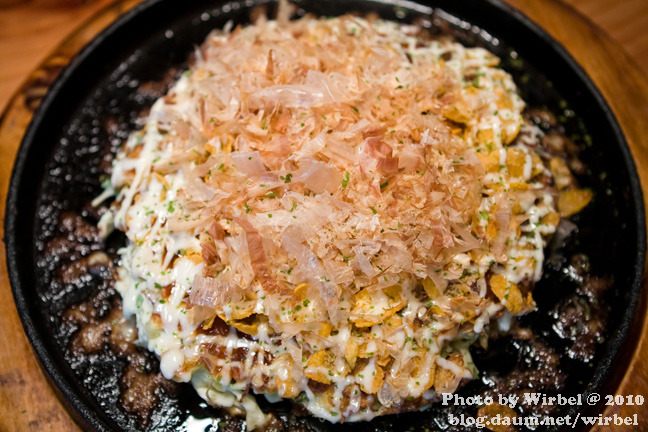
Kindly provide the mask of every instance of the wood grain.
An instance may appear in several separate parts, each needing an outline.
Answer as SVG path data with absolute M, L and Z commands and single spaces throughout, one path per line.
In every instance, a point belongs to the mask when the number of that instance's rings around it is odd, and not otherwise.
M 648 73 L 648 0 L 624 0 L 620 1 L 612 0 L 562 0 L 587 17 L 604 30 L 615 41 L 622 46 L 625 50 L 634 60 L 644 73 Z
M 28 75 L 52 52 L 70 32 L 100 10 L 110 4 L 113 0 L 93 0 L 72 6 L 69 1 L 57 3 L 45 0 L 36 0 L 32 1 L 22 1 L 17 4 L 0 9 L 0 57 L 0 110 L 4 110 L 11 96 L 25 80 Z
M 648 117 L 648 82 L 645 74 L 648 68 L 648 0 L 508 0 L 545 28 L 568 49 L 592 77 L 610 104 L 625 133 L 638 166 L 644 191 L 648 191 Z M 24 94 L 10 102 L 11 96 L 24 81 L 35 78 L 31 73 L 72 30 L 103 8 L 108 8 L 87 32 L 92 33 L 110 21 L 120 11 L 115 9 L 111 0 L 16 0 L 12 5 L 0 9 L 0 109 L 10 105 L 11 109 L 0 121 L 0 212 L 4 215 L 4 202 L 14 157 L 28 118 L 24 111 Z M 57 398 L 40 370 L 23 331 L 14 305 L 6 275 L 5 255 L 3 247 L 0 251 L 0 342 L 4 348 L 0 353 L 0 431 L 79 431 Z M 606 391 L 610 393 L 648 395 L 648 363 L 641 360 L 648 355 L 648 318 L 646 314 L 647 296 L 644 292 L 635 325 L 624 354 L 617 364 L 617 377 Z M 643 407 L 625 407 L 607 411 L 624 415 L 638 414 L 641 426 L 622 430 L 648 431 L 648 410 Z M 63 53 L 75 49 L 75 43 L 68 41 L 63 48 Z M 594 430 L 600 432 L 618 429 L 602 427 Z M 579 12 L 584 14 L 598 25 L 588 22 Z M 49 61 L 56 66 L 56 58 Z
M 93 14 L 115 0 L 15 0 L 8 6 L 2 7 L 2 0 L 0 0 L 0 68 L 0 112 L 4 110 L 10 98 L 27 76 L 60 42 L 63 38 Z M 598 25 L 626 50 L 644 73 L 648 74 L 648 0 L 563 0 Z M 550 0 L 536 0 L 540 9 Z

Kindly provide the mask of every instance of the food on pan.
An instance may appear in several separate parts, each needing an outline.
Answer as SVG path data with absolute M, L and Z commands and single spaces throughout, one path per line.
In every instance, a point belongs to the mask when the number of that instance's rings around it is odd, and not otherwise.
M 545 246 L 562 218 L 580 211 L 592 199 L 590 191 L 578 188 L 565 160 L 541 151 L 542 131 L 521 116 L 525 106 L 510 75 L 498 67 L 498 58 L 484 49 L 465 47 L 447 38 L 432 38 L 419 26 L 345 16 L 331 19 L 259 20 L 253 25 L 213 32 L 203 44 L 193 65 L 152 108 L 143 129 L 132 134 L 114 161 L 111 182 L 104 195 L 117 195 L 110 212 L 103 216 L 100 229 L 118 228 L 126 233 L 128 245 L 122 249 L 117 288 L 123 299 L 124 314 L 136 317 L 139 341 L 160 357 L 160 369 L 166 378 L 191 383 L 207 402 L 246 415 L 250 429 L 267 421 L 252 395 L 264 395 L 270 401 L 291 399 L 317 417 L 334 422 L 368 420 L 376 416 L 422 409 L 478 375 L 468 348 L 475 343 L 485 346 L 494 327 L 506 331 L 514 317 L 534 310 L 533 286 L 541 277 Z

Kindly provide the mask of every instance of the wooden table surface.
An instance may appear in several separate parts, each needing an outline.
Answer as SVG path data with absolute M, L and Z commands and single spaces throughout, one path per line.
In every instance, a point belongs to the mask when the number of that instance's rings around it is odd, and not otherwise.
M 31 71 L 59 44 L 61 40 L 83 21 L 114 0 L 0 0 L 0 113 L 4 108 L 10 98 Z M 643 72 L 648 76 L 648 0 L 561 0 L 588 18 L 602 29 L 632 57 Z M 551 2 L 546 0 L 536 0 L 540 4 Z
M 644 191 L 648 191 L 648 54 L 648 0 L 507 0 L 544 27 L 565 46 L 593 78 L 612 107 L 623 128 L 638 166 Z M 4 247 L 0 251 L 0 368 L 0 431 L 79 431 L 49 386 L 40 369 L 24 334 L 14 304 L 6 274 Z M 0 0 L 0 111 L 9 106 L 11 98 L 28 76 L 69 33 L 98 11 L 111 5 L 112 0 Z M 617 386 L 610 389 L 611 393 L 648 395 L 648 363 L 642 360 L 648 356 L 648 319 L 646 309 L 648 293 L 644 292 L 628 350 L 619 360 Z M 4 201 L 14 156 L 19 143 L 19 136 L 0 136 L 0 214 L 4 215 Z M 641 426 L 620 428 L 603 427 L 595 430 L 648 431 L 648 404 L 643 407 L 617 407 L 607 410 L 607 414 L 618 412 L 624 415 L 637 414 Z

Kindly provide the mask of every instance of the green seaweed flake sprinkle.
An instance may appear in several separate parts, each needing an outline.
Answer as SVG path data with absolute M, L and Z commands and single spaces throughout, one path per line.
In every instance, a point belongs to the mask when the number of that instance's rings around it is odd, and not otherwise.
M 350 173 L 348 172 L 346 172 L 342 181 L 342 188 L 346 188 L 348 186 L 350 177 Z

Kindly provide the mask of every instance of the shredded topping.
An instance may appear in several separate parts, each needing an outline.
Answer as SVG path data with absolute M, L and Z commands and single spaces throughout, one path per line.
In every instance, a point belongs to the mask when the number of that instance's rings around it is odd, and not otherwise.
M 112 186 L 118 193 L 113 208 L 115 226 L 128 234 L 129 246 L 123 250 L 119 286 L 126 313 L 136 315 L 140 340 L 160 356 L 163 375 L 179 381 L 192 381 L 201 395 L 211 403 L 247 412 L 250 428 L 263 423 L 264 417 L 247 391 L 296 400 L 316 416 L 333 421 L 354 421 L 420 408 L 477 375 L 467 347 L 481 336 L 492 319 L 530 312 L 535 306 L 530 289 L 541 276 L 544 244 L 560 220 L 548 182 L 552 175 L 536 152 L 541 131 L 522 120 L 523 103 L 510 76 L 497 67 L 498 59 L 485 49 L 465 47 L 446 38 L 432 38 L 417 26 L 345 16 L 331 19 L 307 18 L 281 23 L 263 18 L 251 26 L 212 32 L 197 54 L 196 62 L 152 109 L 144 130 L 132 134 L 113 166 Z

